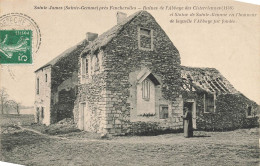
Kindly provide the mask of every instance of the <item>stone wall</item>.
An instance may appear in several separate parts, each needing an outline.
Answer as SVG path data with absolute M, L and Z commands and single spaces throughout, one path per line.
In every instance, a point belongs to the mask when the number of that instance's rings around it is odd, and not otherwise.
M 51 94 L 51 66 L 49 66 L 37 71 L 35 74 L 36 74 L 35 81 L 35 122 L 37 122 L 37 107 L 39 110 L 39 122 L 43 124 L 49 125 L 51 123 L 50 116 L 50 112 L 51 100 L 50 102 Z M 37 94 L 37 79 L 39 79 L 39 94 Z M 43 110 L 43 116 L 42 113 L 42 108 Z M 46 79 L 47 76 L 47 81 Z
M 200 92 L 201 93 L 189 92 L 184 92 L 183 95 L 184 101 L 188 99 L 195 99 L 196 101 L 197 121 L 196 119 L 197 129 L 200 130 L 223 131 L 228 130 L 232 130 L 240 128 L 244 128 L 255 127 L 259 125 L 257 121 L 258 121 L 258 117 L 247 117 L 247 112 L 248 106 L 252 106 L 253 111 L 257 111 L 258 105 L 254 102 L 250 100 L 243 95 L 239 93 L 235 94 L 221 94 L 217 95 L 216 100 L 216 107 L 215 112 L 210 112 L 204 113 L 204 93 Z
M 107 114 L 106 128 L 109 133 L 114 134 L 124 134 L 130 132 L 129 128 L 131 128 L 132 123 L 130 119 L 130 116 L 134 107 L 133 100 L 129 100 L 130 96 L 130 90 L 133 85 L 129 82 L 129 73 L 139 71 L 143 68 L 148 68 L 153 73 L 161 78 L 161 83 L 160 87 L 163 99 L 169 102 L 169 110 L 172 114 L 176 112 L 179 113 L 181 108 L 179 104 L 181 101 L 176 99 L 179 97 L 180 77 L 180 57 L 177 49 L 173 45 L 169 38 L 149 13 L 145 12 L 138 16 L 123 29 L 118 36 L 113 39 L 106 47 L 104 51 L 105 53 L 105 64 L 104 69 L 107 73 L 106 82 L 106 91 L 109 92 L 109 96 L 112 100 L 106 102 L 107 106 L 106 110 Z M 138 27 L 142 27 L 153 30 L 153 50 L 144 50 L 138 48 Z M 169 119 L 169 121 L 173 122 L 180 117 L 180 114 L 175 114 L 177 118 Z M 165 128 L 170 127 L 170 123 L 166 123 Z M 158 122 L 161 124 L 168 120 L 162 120 Z
M 89 73 L 88 79 L 84 80 L 84 83 L 80 82 L 82 81 L 81 74 L 81 70 L 78 70 L 78 85 L 79 83 L 78 90 L 78 94 L 75 103 L 73 111 L 74 116 L 74 120 L 79 128 L 88 131 L 101 133 L 105 133 L 106 132 L 105 127 L 109 124 L 105 124 L 107 116 L 106 115 L 106 101 L 110 99 L 109 92 L 107 92 L 105 87 L 106 83 L 105 80 L 106 76 L 106 72 L 104 72 L 102 67 L 100 67 L 98 71 L 93 71 L 93 74 Z M 83 104 L 84 102 L 87 106 L 84 114 L 81 109 L 80 105 Z M 104 59 L 103 55 L 104 56 L 102 52 L 98 52 L 100 53 L 96 53 L 99 57 L 102 56 L 100 59 Z M 78 61 L 78 66 L 81 66 L 81 58 L 79 58 Z M 100 60 L 101 65 L 104 66 L 104 60 Z M 84 122 L 81 121 L 82 115 L 85 120 Z M 97 55 L 90 54 L 86 56 L 95 56 Z
M 51 84 L 51 93 L 52 91 L 51 100 L 51 123 L 55 123 L 64 118 L 73 118 L 73 114 L 74 102 L 76 98 L 77 92 L 77 83 L 78 85 L 77 73 L 79 69 L 78 63 L 78 59 L 80 54 L 81 53 L 88 42 L 87 41 L 83 41 L 83 42 L 76 46 L 75 48 L 68 52 L 59 59 L 56 63 L 52 65 Z

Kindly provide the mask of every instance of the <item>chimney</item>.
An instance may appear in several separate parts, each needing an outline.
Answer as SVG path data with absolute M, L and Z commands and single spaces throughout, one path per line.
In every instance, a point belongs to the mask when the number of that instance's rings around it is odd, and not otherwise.
M 127 14 L 122 12 L 117 12 L 117 24 L 118 24 L 125 20 L 127 16 Z
M 88 33 L 87 31 L 86 36 L 87 41 L 94 41 L 98 36 L 98 34 L 89 32 Z

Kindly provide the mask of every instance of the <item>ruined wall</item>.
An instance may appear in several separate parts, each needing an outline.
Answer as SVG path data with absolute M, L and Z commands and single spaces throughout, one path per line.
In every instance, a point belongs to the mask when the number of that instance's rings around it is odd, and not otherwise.
M 52 66 L 52 72 L 51 76 L 52 80 L 51 88 L 52 92 L 51 105 L 51 123 L 54 123 L 65 118 L 73 118 L 73 114 L 74 102 L 76 98 L 77 90 L 78 79 L 77 78 L 77 72 L 79 69 L 78 63 L 78 59 L 80 54 L 83 50 L 87 43 L 87 41 L 83 41 L 82 43 L 76 46 L 76 47 L 61 58 Z
M 258 105 L 254 102 L 250 100 L 243 95 L 239 93 L 235 94 L 221 94 L 217 95 L 216 100 L 216 107 L 215 112 L 209 112 L 205 113 L 204 110 L 204 96 L 203 98 L 204 93 L 200 92 L 201 93 L 191 92 L 184 92 L 183 95 L 184 101 L 188 99 L 195 99 L 196 101 L 197 121 L 196 119 L 197 129 L 200 130 L 207 130 L 220 131 L 231 130 L 241 128 L 245 128 L 254 127 L 259 125 L 257 121 L 259 119 L 256 117 L 247 117 L 248 106 L 252 106 L 253 111 L 257 111 Z
M 48 66 L 44 68 L 40 70 L 39 70 L 34 74 L 36 74 L 35 81 L 35 122 L 37 122 L 37 107 L 39 110 L 39 122 L 43 124 L 49 125 L 51 122 L 50 114 L 50 110 L 51 100 L 50 101 L 51 95 L 51 66 Z M 37 79 L 39 79 L 39 94 L 37 94 Z M 46 81 L 46 77 L 47 75 L 47 79 Z M 43 111 L 43 116 L 42 114 Z
M 254 102 L 245 97 L 244 95 L 240 94 L 223 94 L 218 96 L 217 95 L 216 104 L 216 109 L 215 113 L 211 114 L 203 114 L 204 124 L 199 124 L 200 128 L 207 130 L 209 129 L 214 130 L 230 130 L 239 128 L 243 128 L 254 127 L 258 125 L 257 122 L 257 118 L 251 117 L 247 117 L 247 112 L 248 106 L 252 106 L 254 108 L 252 109 L 257 109 L 257 104 Z
M 161 87 L 162 97 L 169 102 L 170 113 L 177 118 L 160 119 L 159 124 L 160 124 L 167 128 L 171 127 L 170 125 L 178 119 L 178 123 L 179 127 L 182 127 L 179 111 L 180 107 L 180 100 L 176 100 L 179 98 L 180 74 L 180 57 L 178 52 L 168 37 L 151 15 L 144 11 L 142 14 L 138 16 L 123 29 L 118 36 L 111 41 L 106 47 L 104 51 L 105 53 L 105 65 L 104 69 L 107 73 L 106 82 L 106 91 L 112 101 L 106 101 L 107 107 L 106 106 L 107 118 L 107 131 L 112 134 L 123 134 L 131 132 L 129 129 L 137 122 L 131 122 L 130 118 L 134 105 L 129 98 L 131 98 L 130 93 L 130 89 L 133 85 L 129 81 L 129 73 L 139 71 L 144 67 L 148 68 L 153 73 L 161 77 L 162 82 Z M 138 44 L 138 28 L 141 27 L 152 29 L 153 33 L 153 50 L 147 50 L 139 49 Z M 143 117 L 149 121 L 150 118 Z M 173 128 L 177 128 L 176 126 L 172 126 Z

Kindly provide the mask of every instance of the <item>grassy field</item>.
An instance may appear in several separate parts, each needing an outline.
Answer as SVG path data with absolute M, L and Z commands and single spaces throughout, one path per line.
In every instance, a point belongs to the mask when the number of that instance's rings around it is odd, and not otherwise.
M 5 115 L 0 114 L 0 126 L 5 126 L 17 124 L 26 125 L 32 125 L 30 124 L 34 122 L 34 115 L 30 114 L 19 114 L 21 115 L 13 114 L 3 114 Z
M 242 129 L 226 132 L 208 132 L 196 131 L 193 138 L 184 138 L 182 133 L 151 136 L 115 137 L 109 140 L 105 140 L 98 138 L 94 139 L 87 136 L 90 133 L 82 132 L 77 132 L 71 135 L 58 135 L 54 136 L 48 135 L 41 135 L 28 131 L 23 131 L 18 129 L 14 132 L 1 134 L 1 154 L 0 159 L 3 161 L 27 165 L 38 165 L 42 166 L 51 165 L 67 165 L 71 166 L 78 165 L 229 165 L 259 165 L 259 128 L 252 129 Z

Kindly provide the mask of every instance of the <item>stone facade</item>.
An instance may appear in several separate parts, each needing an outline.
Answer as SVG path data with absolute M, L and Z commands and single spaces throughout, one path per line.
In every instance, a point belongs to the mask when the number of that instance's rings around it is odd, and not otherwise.
M 98 132 L 107 132 L 114 135 L 118 135 L 131 133 L 130 127 L 139 121 L 143 122 L 147 121 L 156 123 L 163 128 L 175 129 L 182 128 L 181 116 L 182 114 L 179 97 L 180 83 L 181 83 L 180 74 L 180 57 L 178 51 L 174 46 L 168 37 L 155 20 L 148 12 L 142 11 L 130 17 L 128 21 L 124 22 L 119 25 L 124 27 L 116 32 L 112 27 L 112 32 L 117 34 L 104 46 L 97 47 L 94 42 L 93 47 L 83 50 L 82 57 L 88 60 L 88 72 L 94 69 L 93 63 L 93 58 L 101 54 L 99 60 L 100 70 L 91 72 L 86 76 L 79 71 L 79 91 L 74 110 L 74 118 L 77 123 L 85 123 L 78 125 L 81 129 Z M 136 91 L 139 84 L 137 76 L 141 74 L 145 69 L 147 74 L 144 79 L 150 77 L 155 81 L 154 113 L 148 116 L 138 114 L 138 98 Z M 160 119 L 159 112 L 161 105 L 165 105 L 168 110 L 168 117 L 164 119 Z M 140 40 L 140 27 L 147 30 L 148 38 L 150 33 L 150 40 Z M 80 105 L 88 111 L 87 115 L 81 112 Z M 79 59 L 79 67 L 86 60 Z M 140 45 L 140 42 L 149 42 L 144 46 Z M 82 116 L 90 121 L 81 120 Z M 82 77 L 86 77 L 82 84 Z M 102 35 L 111 33 L 107 32 Z
M 84 47 L 88 44 L 88 40 L 84 40 L 77 45 L 67 50 L 60 55 L 56 58 L 49 62 L 45 65 L 35 71 L 36 77 L 36 86 L 35 109 L 35 122 L 40 123 L 47 125 L 57 122 L 65 118 L 70 118 L 74 116 L 72 111 L 74 107 L 74 102 L 76 98 L 77 92 L 78 77 L 77 72 L 79 68 L 77 64 L 78 62 L 78 58 Z M 37 80 L 39 80 L 39 95 L 37 89 Z M 36 118 L 39 117 L 39 120 Z
M 36 87 L 35 102 L 35 122 L 44 124 L 48 125 L 52 122 L 50 121 L 51 107 L 51 99 L 50 101 L 51 93 L 51 67 L 49 66 L 36 72 L 36 79 L 35 84 L 36 82 L 35 89 Z

